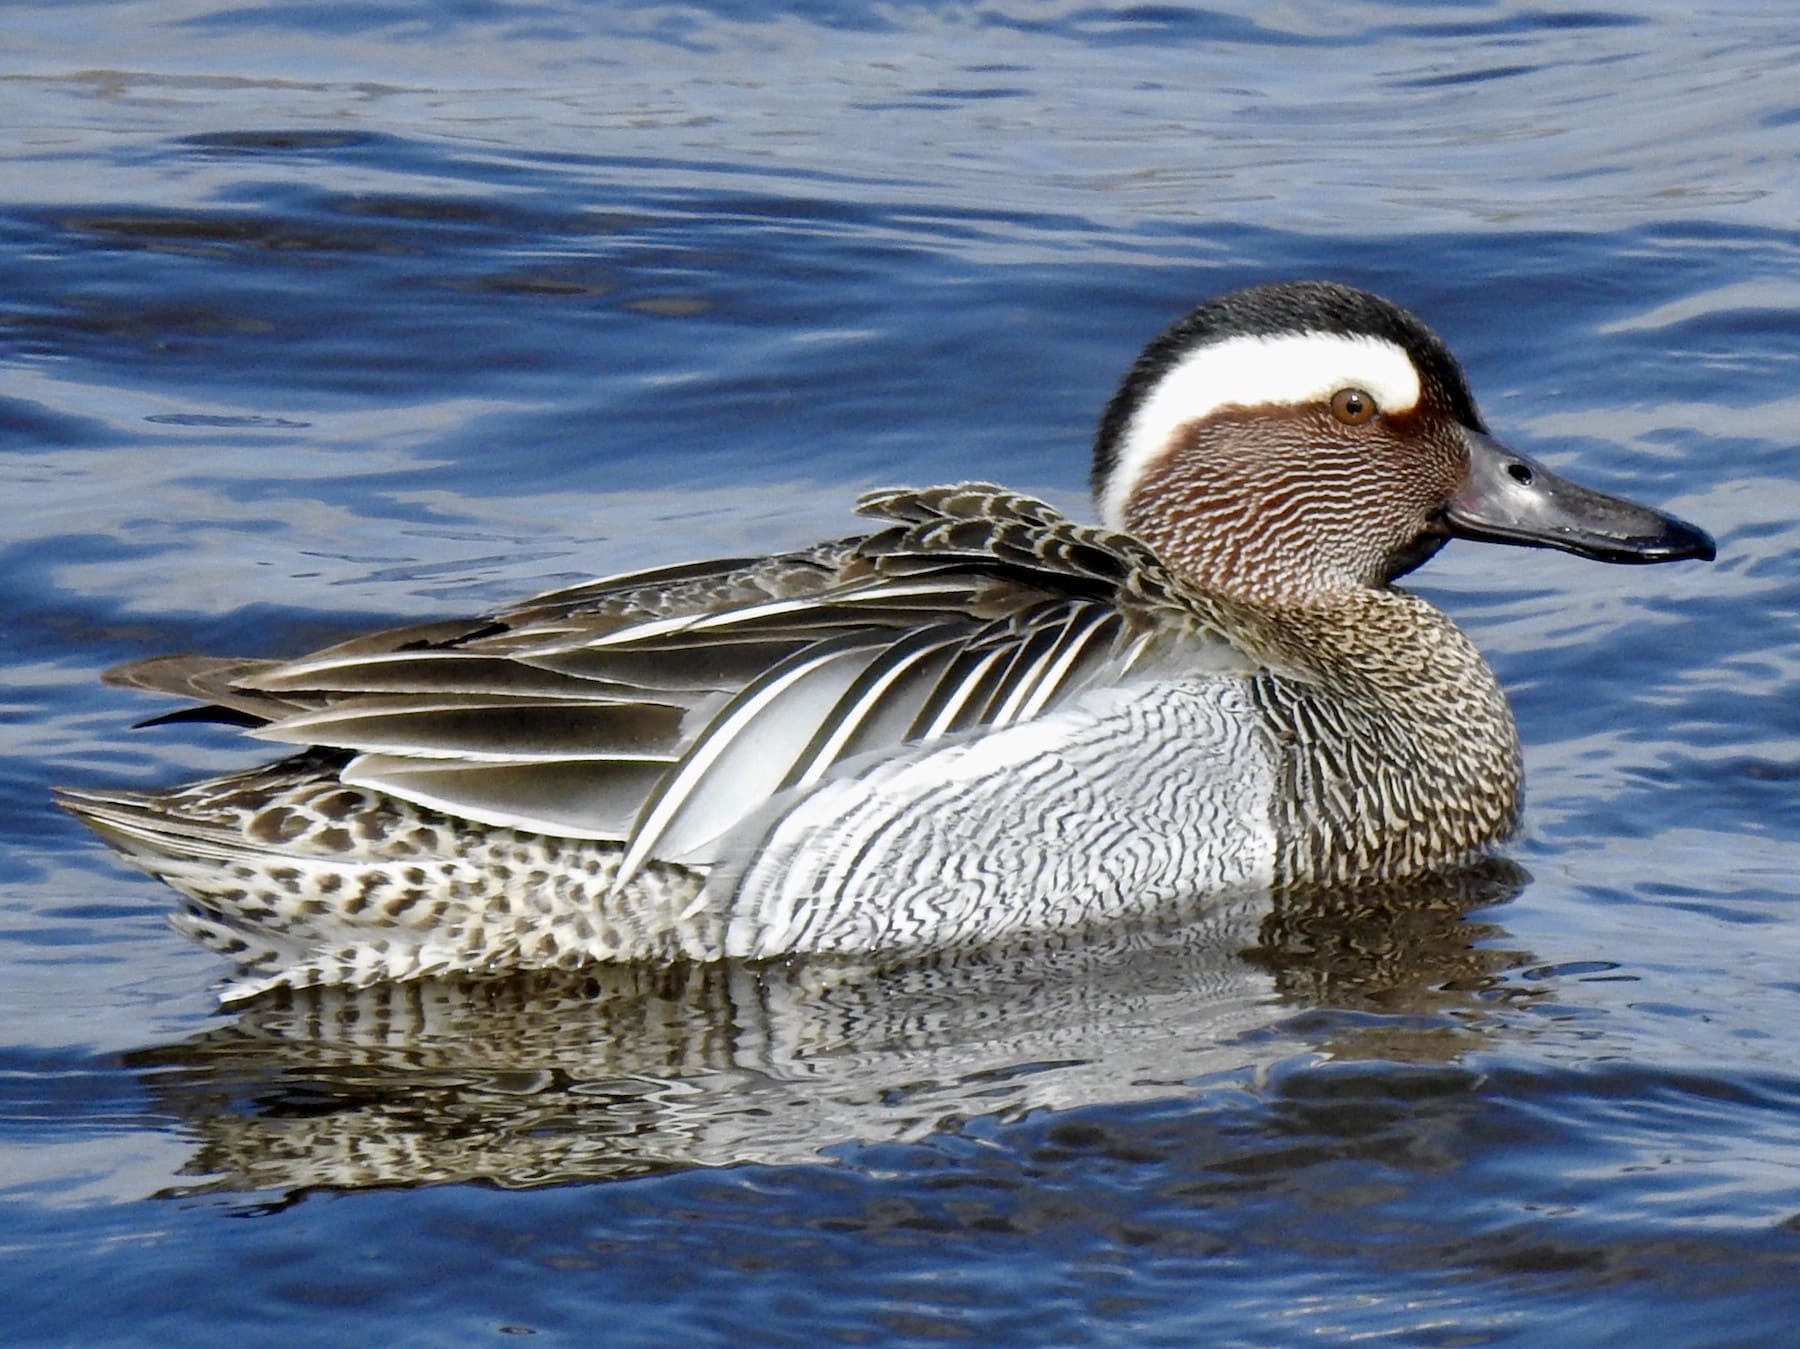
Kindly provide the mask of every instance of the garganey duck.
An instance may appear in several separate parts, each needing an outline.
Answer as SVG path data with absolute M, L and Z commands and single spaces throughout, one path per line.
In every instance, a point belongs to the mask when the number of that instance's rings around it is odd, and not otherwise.
M 1100 419 L 1092 478 L 1104 524 L 1079 525 L 1043 503 L 986 483 L 872 492 L 858 502 L 875 531 L 793 552 L 639 571 L 545 594 L 494 614 L 376 633 L 292 661 L 174 656 L 121 666 L 113 683 L 201 700 L 183 716 L 235 721 L 298 753 L 274 764 L 155 794 L 66 790 L 61 801 L 130 861 L 186 897 L 172 924 L 238 965 L 227 1000 L 275 988 L 631 961 L 894 954 L 1102 923 L 1236 892 L 1393 879 L 1457 864 L 1507 838 L 1520 816 L 1522 771 L 1515 724 L 1494 673 L 1445 614 L 1392 584 L 1454 537 L 1554 548 L 1614 563 L 1713 557 L 1712 541 L 1689 523 L 1571 483 L 1490 438 L 1455 359 L 1425 324 L 1379 297 L 1332 283 L 1257 286 L 1202 305 L 1153 340 Z

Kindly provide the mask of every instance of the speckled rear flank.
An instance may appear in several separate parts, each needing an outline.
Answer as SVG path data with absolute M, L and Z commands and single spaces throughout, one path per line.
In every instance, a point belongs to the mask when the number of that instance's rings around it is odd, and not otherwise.
M 681 917 L 699 889 L 701 877 L 680 867 L 652 863 L 621 893 L 612 892 L 622 849 L 614 844 L 476 826 L 336 779 L 334 757 L 308 753 L 271 765 L 156 794 L 68 795 L 67 804 L 142 869 L 172 885 L 187 900 L 170 924 L 236 964 L 241 972 L 224 993 L 232 1001 L 278 986 L 351 985 L 452 973 L 575 968 L 594 961 L 668 960 L 717 950 L 721 924 L 704 914 Z

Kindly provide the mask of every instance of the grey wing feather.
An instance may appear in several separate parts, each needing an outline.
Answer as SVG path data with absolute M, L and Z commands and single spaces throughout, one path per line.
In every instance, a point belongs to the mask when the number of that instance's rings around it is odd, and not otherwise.
M 104 672 L 103 679 L 111 685 L 197 701 L 207 707 L 227 709 L 256 721 L 266 721 L 305 707 L 306 703 L 255 691 L 242 682 L 277 662 L 242 658 L 226 658 L 191 655 L 175 655 L 145 659 L 114 667 Z
M 480 820 L 532 820 L 540 831 L 567 838 L 624 839 L 631 828 L 643 799 L 668 772 L 670 760 L 581 759 L 500 764 L 470 760 L 436 760 L 363 753 L 351 761 L 339 775 L 348 784 L 381 790 L 428 807 Z
M 426 758 L 513 762 L 656 757 L 669 760 L 680 740 L 686 708 L 645 701 L 599 697 L 585 703 L 569 699 L 542 701 L 482 695 L 452 699 L 396 697 L 362 698 L 294 715 L 249 732 L 254 737 L 301 745 L 315 745 Z

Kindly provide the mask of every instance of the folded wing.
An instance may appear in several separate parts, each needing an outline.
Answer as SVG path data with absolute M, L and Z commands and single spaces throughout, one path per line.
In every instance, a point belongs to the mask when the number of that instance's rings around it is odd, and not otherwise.
M 1135 539 L 1072 523 L 1045 504 L 981 483 L 870 494 L 859 509 L 894 523 L 880 532 L 768 559 L 735 559 L 623 575 L 551 593 L 481 619 L 378 632 L 288 663 L 174 656 L 120 668 L 114 682 L 202 699 L 264 740 L 344 751 L 343 779 L 476 821 L 559 836 L 621 840 L 627 851 L 619 883 L 649 859 L 706 864 L 733 826 L 782 792 L 807 789 L 850 760 L 1033 718 L 1085 688 L 1123 678 L 1178 647 L 1240 662 L 1197 603 Z

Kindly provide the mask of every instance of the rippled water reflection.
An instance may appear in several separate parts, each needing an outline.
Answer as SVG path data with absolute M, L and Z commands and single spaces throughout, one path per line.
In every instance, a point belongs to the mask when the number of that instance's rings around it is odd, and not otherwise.
M 0 447 L 11 497 L 0 531 L 0 969 L 7 1306 L 24 1341 L 463 1340 L 527 1330 L 575 1341 L 967 1337 L 1253 1343 L 1380 1333 L 1408 1341 L 1772 1342 L 1800 1311 L 1800 1077 L 1793 1071 L 1800 857 L 1800 476 L 1794 471 L 1800 31 L 1770 2 L 1692 12 L 1647 1 L 1560 12 L 1498 3 L 1198 8 L 1037 4 L 292 6 L 160 1 L 10 7 L 0 87 Z M 1456 547 L 1416 578 L 1475 635 L 1511 691 L 1528 748 L 1529 820 L 1509 862 L 1382 902 L 1330 895 L 1062 944 L 884 969 L 677 970 L 272 1001 L 223 1017 L 208 994 L 218 966 L 161 927 L 168 900 L 47 809 L 50 783 L 161 783 L 247 761 L 231 736 L 127 730 L 149 707 L 95 682 L 106 664 L 167 649 L 298 652 L 371 622 L 472 609 L 606 569 L 793 544 L 844 530 L 858 489 L 979 474 L 1081 506 L 1090 422 L 1140 342 L 1197 298 L 1244 281 L 1304 273 L 1366 284 L 1418 308 L 1453 344 L 1495 429 L 1521 448 L 1712 528 L 1717 564 L 1641 571 Z
M 1459 921 L 1470 909 L 1509 898 L 1524 881 L 1516 868 L 1502 862 L 1385 893 L 1236 902 L 1196 920 L 874 967 L 828 962 L 595 970 L 577 975 L 403 985 L 349 993 L 329 989 L 269 998 L 181 1043 L 127 1056 L 155 1097 L 201 1141 L 185 1172 L 205 1179 L 171 1192 L 265 1192 L 478 1180 L 508 1187 L 613 1179 L 679 1166 L 806 1163 L 834 1144 L 919 1139 L 978 1115 L 998 1118 L 1188 1095 L 1189 1083 L 1243 1066 L 1248 1038 L 1302 1053 L 1310 1039 L 1282 1029 L 1295 1007 L 1372 1008 L 1397 1015 L 1341 1024 L 1328 1038 L 1331 1058 L 1437 1062 L 1471 1050 L 1514 995 L 1492 976 L 1522 957 L 1470 942 L 1500 929 Z

